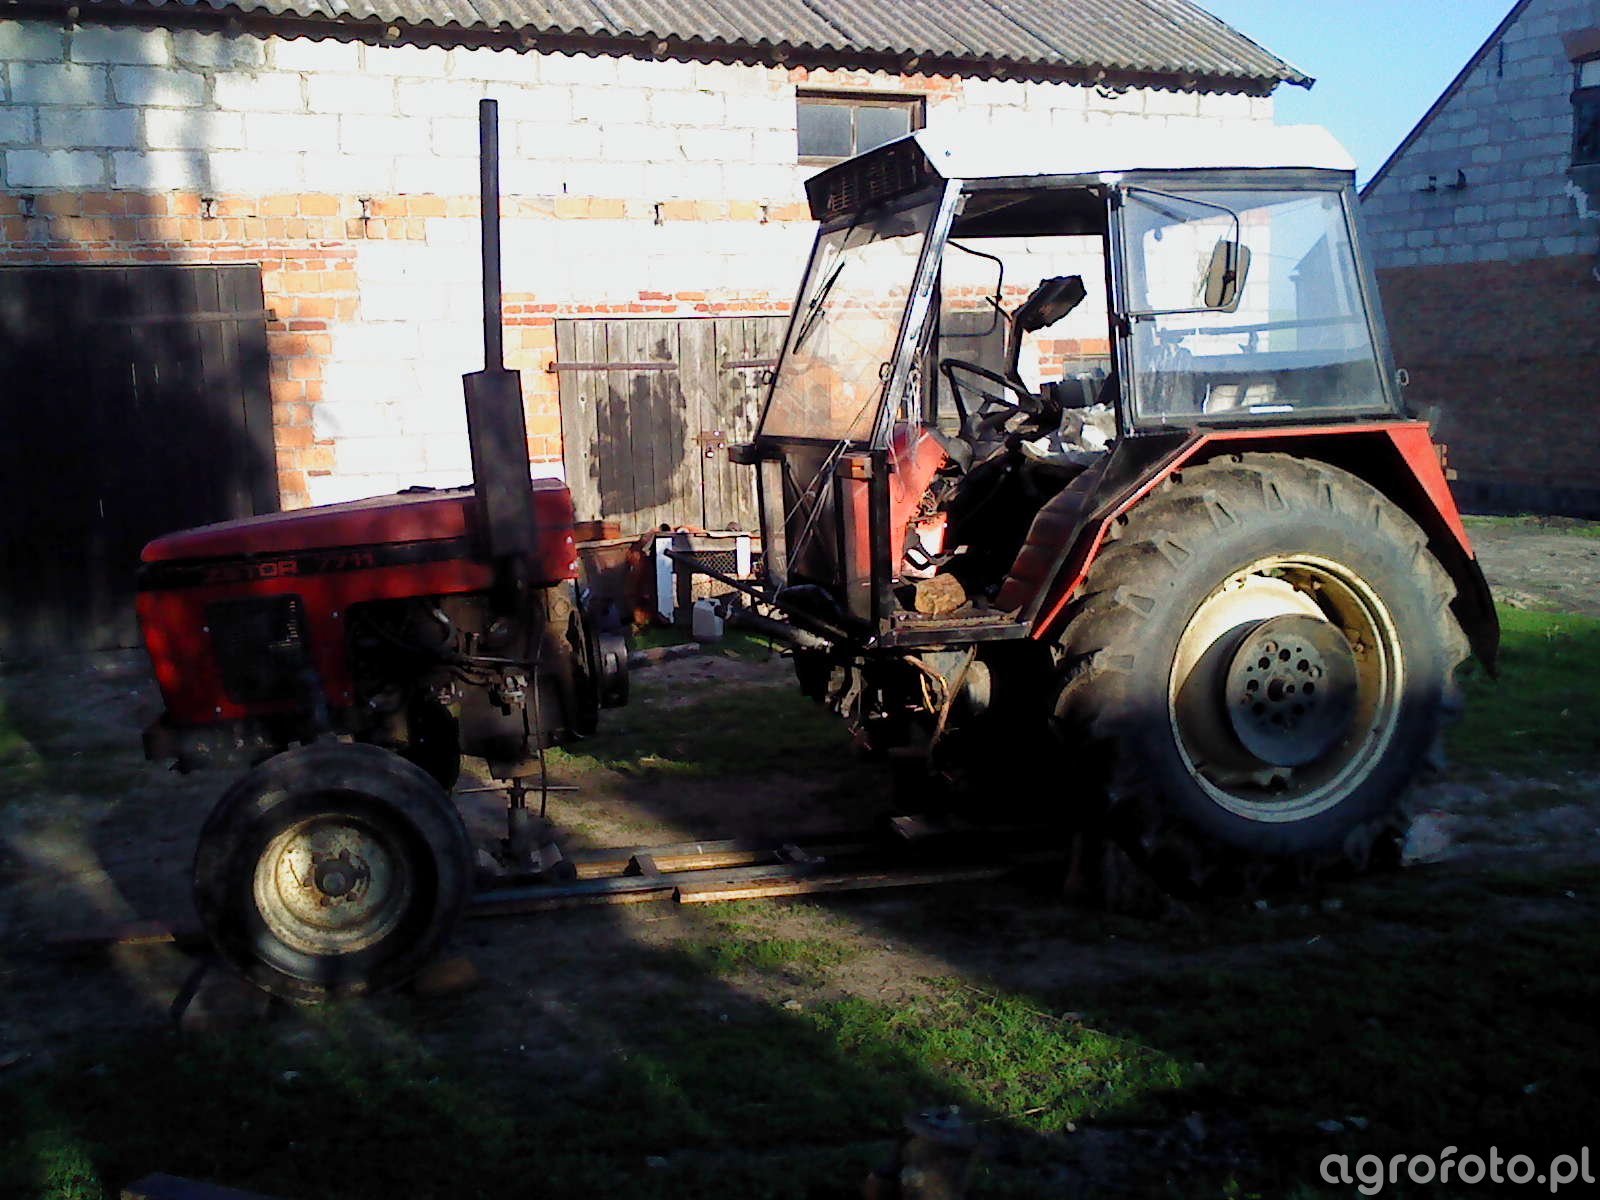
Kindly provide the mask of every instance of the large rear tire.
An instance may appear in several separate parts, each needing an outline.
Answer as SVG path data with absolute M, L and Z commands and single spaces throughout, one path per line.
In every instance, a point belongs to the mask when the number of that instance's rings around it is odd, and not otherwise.
M 1170 890 L 1182 894 L 1249 889 L 1278 874 L 1301 880 L 1332 867 L 1360 869 L 1395 845 L 1407 825 L 1402 797 L 1418 771 L 1433 759 L 1444 715 L 1457 704 L 1452 674 L 1468 647 L 1449 606 L 1454 589 L 1415 522 L 1362 479 L 1325 464 L 1273 453 L 1216 459 L 1169 479 L 1122 520 L 1094 565 L 1062 639 L 1066 671 L 1055 709 L 1056 728 L 1104 784 L 1103 827 Z
M 219 955 L 253 983 L 283 998 L 312 1002 L 378 991 L 405 981 L 430 960 L 446 941 L 466 902 L 471 882 L 472 850 L 463 822 L 444 791 L 424 770 L 393 753 L 371 745 L 327 742 L 296 748 L 274 756 L 234 783 L 223 795 L 203 826 L 194 866 L 194 894 L 199 915 Z

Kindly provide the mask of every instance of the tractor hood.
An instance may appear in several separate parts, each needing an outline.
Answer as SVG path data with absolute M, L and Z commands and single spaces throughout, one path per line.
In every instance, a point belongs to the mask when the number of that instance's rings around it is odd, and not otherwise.
M 140 556 L 144 564 L 184 560 L 230 558 L 301 551 L 476 538 L 474 489 L 464 488 L 441 492 L 403 493 L 224 522 L 169 534 L 151 541 Z M 534 479 L 532 521 L 539 530 L 565 540 L 570 554 L 573 513 L 569 490 L 558 479 Z

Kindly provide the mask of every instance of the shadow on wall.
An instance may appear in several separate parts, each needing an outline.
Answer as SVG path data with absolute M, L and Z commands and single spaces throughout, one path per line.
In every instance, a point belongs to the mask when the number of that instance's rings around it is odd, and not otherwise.
M 628 530 L 638 526 L 636 518 L 673 523 L 677 510 L 699 512 L 698 477 L 685 474 L 686 403 L 676 371 L 638 372 L 627 390 L 609 385 L 600 398 L 596 420 L 596 442 L 587 467 L 599 490 L 601 511 L 608 520 L 620 520 Z M 671 361 L 672 355 L 665 340 L 656 343 L 649 361 Z

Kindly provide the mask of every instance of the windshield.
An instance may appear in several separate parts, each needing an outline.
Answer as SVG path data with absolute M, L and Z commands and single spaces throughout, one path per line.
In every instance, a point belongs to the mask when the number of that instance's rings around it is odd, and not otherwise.
M 907 207 L 872 210 L 853 223 L 819 237 L 797 306 L 761 430 L 761 435 L 864 441 L 871 437 L 922 248 L 938 207 L 936 198 Z
M 1340 194 L 1335 191 L 1213 191 L 1176 194 L 1130 188 L 1125 212 L 1128 295 L 1135 372 L 1134 407 L 1138 419 L 1229 419 L 1331 409 L 1387 408 Z M 1207 268 L 1220 242 L 1238 237 L 1248 253 L 1242 290 L 1227 310 L 1202 311 Z

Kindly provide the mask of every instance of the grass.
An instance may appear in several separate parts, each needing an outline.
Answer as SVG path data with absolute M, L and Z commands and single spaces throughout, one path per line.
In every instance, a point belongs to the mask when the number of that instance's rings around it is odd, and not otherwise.
M 1514 820 L 1519 817 L 1548 811 L 1570 802 L 1572 798 L 1566 789 L 1554 783 L 1535 783 L 1530 785 L 1517 787 L 1491 796 L 1473 809 L 1474 815 L 1485 818 Z
M 1499 610 L 1502 634 L 1498 680 L 1493 680 L 1474 662 L 1461 669 L 1468 701 L 1463 719 L 1452 729 L 1448 743 L 1451 762 L 1464 769 L 1541 776 L 1564 770 L 1600 770 L 1600 690 L 1594 683 L 1600 676 L 1600 619 L 1505 608 Z
M 762 943 L 743 918 L 697 925 L 688 941 L 658 952 L 679 964 L 668 989 L 607 989 L 558 1040 L 596 1066 L 585 1075 L 541 1077 L 514 1054 L 487 1064 L 419 1031 L 482 1019 L 469 1004 L 400 999 L 292 1016 L 286 1024 L 203 1040 L 89 1045 L 24 1079 L 0 1080 L 0 1197 L 94 1200 L 155 1169 L 289 1197 L 488 1197 L 523 1193 L 532 1178 L 545 1196 L 741 1197 L 786 1200 L 848 1196 L 885 1151 L 903 1112 L 957 1104 L 989 1142 L 973 1198 L 1049 1196 L 1075 1129 L 1098 1127 L 1114 1138 L 1174 1127 L 1196 1112 L 1228 1151 L 1165 1181 L 1159 1163 L 1141 1163 L 1137 1139 L 1123 1147 L 1138 1195 L 1327 1197 L 1316 1172 L 1323 1155 L 1422 1153 L 1447 1145 L 1547 1157 L 1576 1151 L 1590 1137 L 1600 1059 L 1592 1028 L 1600 980 L 1584 967 L 1600 954 L 1599 916 L 1589 876 L 1521 870 L 1487 876 L 1381 880 L 1346 890 L 1343 910 L 1305 915 L 1246 963 L 1165 957 L 1161 964 L 1056 990 L 1029 991 L 954 975 L 924 982 L 915 999 L 891 1004 L 819 986 L 798 1006 L 755 996 L 736 980 L 769 976 L 789 989 L 797 963 L 822 983 L 844 961 L 816 938 Z M 1543 906 L 1507 925 L 1506 904 Z M 556 976 L 584 965 L 550 960 Z
M 160 1171 L 301 1200 L 525 1195 L 804 1200 L 855 1196 L 910 1110 L 954 1104 L 981 1125 L 987 1145 L 973 1200 L 1067 1195 L 1061 1172 L 1083 1152 L 1073 1130 L 1101 1130 L 1130 1195 L 1333 1198 L 1316 1171 L 1323 1156 L 1500 1150 L 1545 1160 L 1588 1144 L 1600 1071 L 1592 1014 L 1600 1007 L 1600 895 L 1592 869 L 1531 863 L 1466 873 L 1424 872 L 1365 880 L 1322 898 L 1203 911 L 1184 925 L 1080 912 L 994 888 L 931 891 L 912 904 L 732 905 L 686 918 L 681 932 L 648 944 L 597 918 L 580 948 L 540 954 L 538 989 L 579 997 L 559 1024 L 504 978 L 471 996 L 422 1001 L 403 996 L 286 1017 L 262 1028 L 199 1039 L 91 1040 L 0 1072 L 0 1199 L 106 1200 L 140 1175 Z M 1497 797 L 1509 814 L 1559 798 L 1558 771 L 1600 769 L 1600 699 L 1590 683 L 1600 662 L 1600 621 L 1507 609 L 1500 682 L 1469 672 L 1469 711 L 1452 736 L 1453 757 L 1469 771 L 1513 771 L 1534 781 Z M 572 762 L 632 772 L 733 777 L 855 772 L 840 723 L 786 686 L 738 689 L 682 705 L 645 676 L 642 706 L 623 710 Z M 0 708 L 0 798 L 13 778 L 59 785 L 74 769 L 58 733 Z M 892 1003 L 851 987 L 852 971 L 887 940 L 938 972 Z M 1196 1113 L 1211 1132 L 1210 1157 L 1175 1158 L 1166 1135 Z M 519 1054 L 517 1028 L 541 1030 L 547 1041 Z M 1450 1196 L 1448 1189 L 1401 1187 L 1386 1196 Z M 483 1044 L 497 1035 L 510 1045 L 490 1059 Z
M 920 1065 L 923 1074 L 942 1080 L 950 1096 L 970 1113 L 1009 1119 L 1017 1127 L 1043 1133 L 1060 1132 L 1085 1119 L 1160 1113 L 1160 1098 L 1178 1091 L 1193 1077 L 1190 1066 L 1134 1038 L 1108 1032 L 1042 1009 L 1034 998 L 976 989 L 954 980 L 945 980 L 934 996 L 895 1009 L 856 998 L 819 1007 L 813 1021 L 851 1057 L 875 1069 L 893 1070 L 902 1057 Z
M 73 726 L 44 712 L 9 702 L 0 694 L 0 804 L 40 793 L 75 793 L 85 795 L 116 795 L 126 788 L 139 772 L 137 748 L 99 740 L 85 740 Z
M 1470 528 L 1492 528 L 1497 527 L 1565 533 L 1585 537 L 1600 537 L 1600 522 L 1588 521 L 1576 518 L 1530 514 L 1513 515 L 1469 515 L 1463 517 L 1463 522 Z
M 1119 987 L 1112 1003 L 1122 1029 L 1183 1059 L 1205 1061 L 1208 1084 L 1223 1105 L 1247 1107 L 1253 1134 L 1270 1152 L 1255 1182 L 1269 1193 L 1315 1181 L 1314 1166 L 1325 1153 L 1423 1153 L 1451 1143 L 1483 1152 L 1491 1145 L 1545 1159 L 1587 1145 L 1593 1112 L 1593 1087 L 1600 1068 L 1589 1015 L 1600 1000 L 1600 982 L 1578 967 L 1600 949 L 1600 936 L 1575 925 L 1521 928 L 1514 938 L 1486 938 L 1469 926 L 1432 941 L 1404 940 L 1388 955 L 1357 949 L 1286 956 L 1265 969 L 1141 980 Z M 1326 1134 L 1316 1127 L 1324 1119 L 1347 1124 L 1344 1133 Z
M 851 951 L 838 942 L 818 938 L 769 937 L 730 937 L 690 943 L 679 952 L 690 975 L 722 976 L 749 972 L 764 973 L 781 973 L 796 977 L 817 977 L 852 957 Z
M 1158 1051 L 1060 1019 L 1015 996 L 978 994 L 951 984 L 923 1002 L 898 1007 L 857 999 L 824 1000 L 797 1011 L 727 1003 L 734 1013 L 709 1022 L 701 1005 L 675 997 L 608 1013 L 607 1036 L 617 1041 L 600 1080 L 559 1094 L 522 1082 L 515 1071 L 487 1072 L 361 1029 L 361 1014 L 314 1014 L 312 1039 L 286 1043 L 268 1030 L 190 1044 L 159 1037 L 145 1046 L 100 1047 L 77 1055 L 25 1086 L 0 1091 L 0 1114 L 11 1137 L 0 1151 L 0 1196 L 95 1200 L 155 1169 L 291 1197 L 468 1197 L 524 1194 L 529 1178 L 547 1195 L 791 1197 L 849 1196 L 895 1134 L 900 1114 L 930 1105 L 958 1104 L 970 1114 L 1027 1129 L 1054 1129 L 1087 1115 L 1141 1112 L 1148 1094 L 1182 1084 L 1180 1065 Z
M 780 644 L 771 639 L 730 628 L 718 642 L 705 644 L 704 652 L 709 655 L 719 655 L 756 661 L 765 661 L 781 651 Z M 675 626 L 649 625 L 630 634 L 630 643 L 634 650 L 651 649 L 694 643 L 694 639 L 688 631 Z
M 9 712 L 3 697 L 0 697 L 0 790 L 5 788 L 4 781 L 37 770 L 39 766 L 39 755 Z
M 842 722 L 818 704 L 801 696 L 792 683 L 778 686 L 720 689 L 707 699 L 677 705 L 662 691 L 647 688 L 630 706 L 607 713 L 601 731 L 576 747 L 554 752 L 550 761 L 580 769 L 597 767 L 626 772 L 697 776 L 816 773 L 819 764 L 851 763 L 848 735 Z

